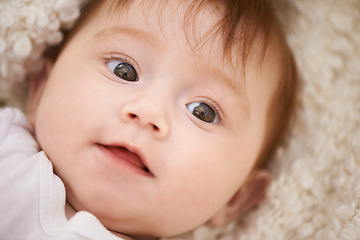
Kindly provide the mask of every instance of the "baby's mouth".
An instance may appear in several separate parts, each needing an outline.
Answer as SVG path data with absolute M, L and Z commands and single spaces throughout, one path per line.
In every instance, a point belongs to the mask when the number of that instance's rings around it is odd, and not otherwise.
M 112 146 L 100 145 L 120 159 L 126 161 L 148 173 L 150 173 L 149 169 L 147 167 L 141 157 L 136 153 L 132 151 L 131 151 L 125 147 L 121 146 Z

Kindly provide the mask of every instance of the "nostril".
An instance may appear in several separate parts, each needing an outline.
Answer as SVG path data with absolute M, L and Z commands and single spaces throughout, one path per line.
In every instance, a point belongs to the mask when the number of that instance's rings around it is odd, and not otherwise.
M 133 113 L 128 113 L 129 120 L 130 119 L 139 119 L 138 115 L 137 115 Z M 148 124 L 154 129 L 152 130 L 158 131 L 160 130 L 158 126 L 154 124 L 150 123 Z
M 138 117 L 136 114 L 130 113 L 127 115 L 132 119 L 134 119 Z
M 133 105 L 129 104 L 121 109 L 120 116 L 121 121 L 125 123 L 134 124 L 140 127 L 145 128 L 149 130 L 158 136 L 166 136 L 169 130 L 168 122 L 165 120 L 165 116 L 161 115 L 164 113 L 157 111 L 149 111 L 148 108 L 144 108 L 141 106 Z

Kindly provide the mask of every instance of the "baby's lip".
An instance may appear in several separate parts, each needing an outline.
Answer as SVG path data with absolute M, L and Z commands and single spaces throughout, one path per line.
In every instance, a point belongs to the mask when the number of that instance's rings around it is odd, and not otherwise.
M 100 145 L 113 154 L 118 157 L 118 158 L 128 162 L 140 169 L 149 174 L 152 174 L 147 166 L 147 165 L 140 151 L 134 148 L 127 147 L 122 145 L 104 145 L 100 144 Z

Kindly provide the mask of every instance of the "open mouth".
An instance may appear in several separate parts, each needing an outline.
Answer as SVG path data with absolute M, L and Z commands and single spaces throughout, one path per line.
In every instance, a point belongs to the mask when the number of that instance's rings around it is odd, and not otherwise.
M 121 146 L 114 146 L 100 145 L 101 147 L 105 149 L 109 152 L 114 156 L 116 160 L 120 161 L 124 161 L 145 172 L 149 174 L 151 174 L 150 170 L 148 168 L 145 164 L 142 158 L 135 152 L 131 151 L 125 147 Z

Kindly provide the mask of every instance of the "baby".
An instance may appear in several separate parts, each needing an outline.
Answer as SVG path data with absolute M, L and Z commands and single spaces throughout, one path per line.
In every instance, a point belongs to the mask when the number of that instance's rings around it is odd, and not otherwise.
M 263 167 L 283 135 L 292 114 L 296 89 L 296 71 L 294 61 L 267 0 L 235 0 L 231 1 L 187 0 L 180 1 L 148 0 L 94 0 L 88 5 L 74 29 L 70 32 L 58 55 L 46 61 L 44 70 L 31 78 L 27 120 L 19 111 L 7 108 L 1 111 L 0 130 L 0 168 L 1 212 L 0 239 L 149 239 L 180 234 L 206 223 L 218 226 L 233 220 L 263 199 L 271 179 L 270 174 Z

